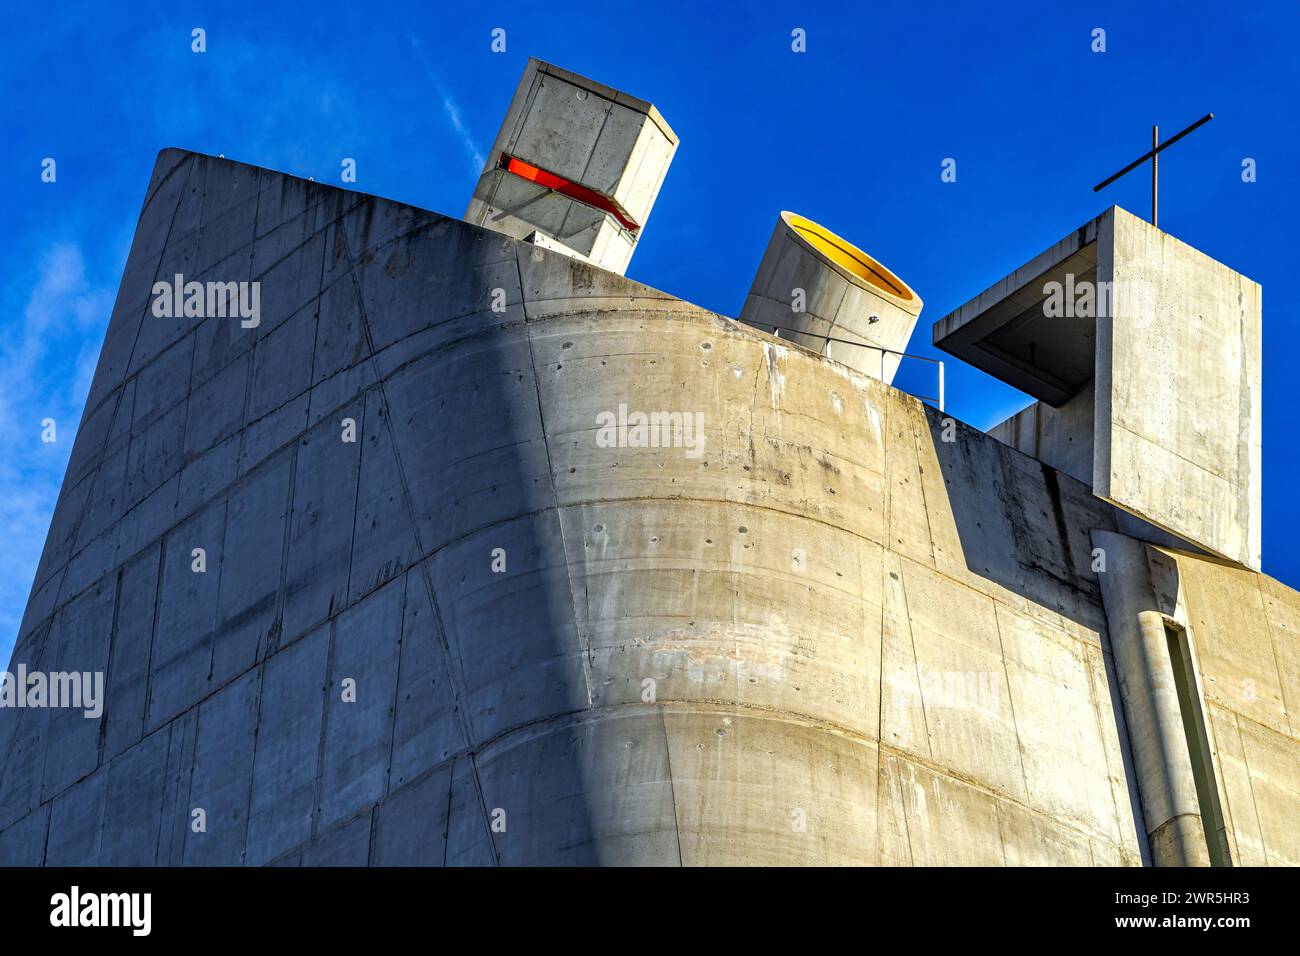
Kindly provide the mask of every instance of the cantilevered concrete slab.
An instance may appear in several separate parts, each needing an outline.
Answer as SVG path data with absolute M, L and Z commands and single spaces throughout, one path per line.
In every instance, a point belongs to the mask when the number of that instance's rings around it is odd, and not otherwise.
M 1041 400 L 994 430 L 995 436 L 1085 481 L 1090 467 L 1093 493 L 1180 538 L 1252 569 L 1260 569 L 1261 296 L 1258 284 L 1115 206 L 934 324 L 934 344 Z
M 934 345 L 1055 407 L 1063 406 L 1094 377 L 1095 319 L 1092 315 L 1080 317 L 1048 317 L 1045 304 L 1049 294 L 1044 290 L 1050 283 L 1093 282 L 1096 276 L 1096 242 L 1099 217 L 1074 232 L 933 325 Z

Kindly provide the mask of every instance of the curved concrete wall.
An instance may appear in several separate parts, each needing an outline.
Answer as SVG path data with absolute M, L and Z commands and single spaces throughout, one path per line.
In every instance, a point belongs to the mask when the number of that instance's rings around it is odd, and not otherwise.
M 0 711 L 0 859 L 28 863 L 1137 864 L 1141 854 L 1087 529 L 1115 527 L 1110 511 L 1081 485 L 867 377 L 608 272 L 441 216 L 208 157 L 165 150 L 154 175 L 14 659 L 47 669 L 106 669 L 109 705 L 102 722 L 58 711 Z M 147 314 L 150 283 L 173 273 L 263 281 L 261 325 L 247 331 L 228 318 L 161 320 Z M 701 414 L 704 447 L 611 447 L 601 423 L 624 412 Z M 192 548 L 207 549 L 207 573 L 191 571 Z M 357 442 L 341 441 L 346 418 L 356 422 Z

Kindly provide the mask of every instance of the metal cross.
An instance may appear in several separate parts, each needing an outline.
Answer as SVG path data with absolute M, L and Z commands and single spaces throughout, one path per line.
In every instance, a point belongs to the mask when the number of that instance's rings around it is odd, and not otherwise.
M 1093 187 L 1095 193 L 1149 159 L 1152 161 L 1151 171 L 1152 182 L 1151 187 L 1152 206 L 1151 221 L 1153 226 L 1158 226 L 1157 218 L 1158 206 L 1158 153 L 1214 118 L 1213 113 L 1209 113 L 1161 144 L 1159 140 L 1158 126 L 1152 127 L 1152 149 L 1100 183 Z

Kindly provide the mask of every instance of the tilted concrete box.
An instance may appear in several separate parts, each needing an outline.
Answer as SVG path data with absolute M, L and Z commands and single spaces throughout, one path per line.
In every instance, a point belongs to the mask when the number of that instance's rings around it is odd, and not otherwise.
M 534 58 L 527 65 L 464 217 L 466 221 L 492 228 L 518 239 L 536 232 L 550 240 L 543 245 L 568 251 L 609 271 L 624 273 L 656 199 L 679 140 L 654 105 Z
M 1113 207 L 933 326 L 934 344 L 1041 400 L 991 431 L 994 435 L 1090 484 L 1095 494 L 1182 540 L 1257 571 L 1261 562 L 1261 296 L 1258 284 L 1121 209 Z
M 791 212 L 781 212 L 742 309 L 740 320 L 891 384 L 922 307 L 922 301 L 908 285 L 866 253 L 819 224 Z

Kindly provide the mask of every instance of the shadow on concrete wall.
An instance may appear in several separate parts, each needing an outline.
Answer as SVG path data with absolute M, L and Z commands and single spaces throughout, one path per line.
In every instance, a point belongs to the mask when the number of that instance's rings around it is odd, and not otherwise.
M 926 405 L 929 445 L 944 478 L 949 507 L 966 566 L 971 572 L 1097 633 L 1103 649 L 1107 693 L 1123 762 L 1135 841 L 1145 863 L 1150 860 L 1131 750 L 1113 658 L 1104 604 L 1096 572 L 1090 534 L 1093 529 L 1115 530 L 1115 508 L 1095 497 L 1086 485 Z
M 1094 498 L 1088 487 L 926 405 L 927 436 L 921 435 L 922 451 L 930 451 L 944 479 L 948 507 L 968 570 L 1091 629 L 1104 630 L 1104 611 L 1095 573 L 1091 569 L 1092 555 L 1089 533 L 1092 528 L 1114 529 L 1112 507 Z

